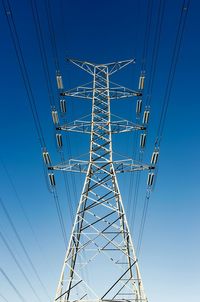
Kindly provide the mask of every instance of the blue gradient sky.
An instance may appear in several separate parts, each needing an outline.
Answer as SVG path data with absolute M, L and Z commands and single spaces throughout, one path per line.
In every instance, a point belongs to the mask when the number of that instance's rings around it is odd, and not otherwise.
M 151 198 L 141 252 L 139 257 L 143 280 L 149 301 L 160 302 L 199 301 L 200 265 L 199 261 L 200 245 L 199 233 L 200 229 L 199 176 L 200 160 L 199 120 L 200 108 L 199 96 L 200 44 L 200 20 L 199 16 L 200 2 L 195 0 L 191 3 L 172 92 L 162 144 L 158 175 L 154 191 Z M 0 14 L 1 32 L 0 62 L 1 66 L 1 117 L 0 121 L 1 137 L 0 157 L 7 169 L 7 172 L 1 163 L 0 173 L 1 197 L 7 208 L 42 279 L 53 298 L 64 257 L 64 248 L 52 196 L 48 190 L 44 174 L 40 148 L 31 114 L 5 17 L 1 6 Z M 100 63 L 136 57 L 136 63 L 112 77 L 114 81 L 136 90 L 140 71 L 147 7 L 147 1 L 116 0 L 84 1 L 51 1 L 58 49 L 64 83 L 66 89 L 88 81 L 89 76 L 64 61 L 67 56 Z M 51 120 L 50 110 L 41 62 L 29 1 L 12 1 L 13 13 L 20 39 L 48 148 L 55 162 L 60 161 L 56 151 L 53 126 Z M 182 1 L 168 0 L 166 6 L 157 69 L 152 98 L 152 113 L 148 136 L 147 151 L 145 155 L 146 162 L 150 159 L 162 104 Z M 0 209 L 0 228 L 8 240 L 13 250 L 43 301 L 47 300 L 24 255 L 1 208 Z M 30 290 L 1 240 L 0 239 L 0 264 L 27 301 L 36 301 Z M 44 2 L 40 1 L 39 9 L 51 73 L 56 96 L 55 72 L 49 39 Z M 112 112 L 133 121 L 135 120 L 135 99 L 112 102 Z M 114 151 L 129 156 L 133 156 L 133 134 L 123 134 L 113 138 Z M 79 100 L 69 100 L 67 120 L 71 121 L 90 112 L 91 106 L 90 102 Z M 75 157 L 88 151 L 89 138 L 78 134 L 70 134 L 71 154 Z M 72 224 L 69 213 L 69 207 L 64 188 L 62 176 L 56 175 L 59 193 L 68 235 Z M 0 277 L 0 292 L 10 301 L 20 301 L 1 274 Z M 126 210 L 127 209 L 130 175 L 122 175 L 119 181 Z M 158 1 L 154 2 L 154 15 L 147 61 L 147 81 L 151 60 L 153 39 Z M 138 202 L 137 223 L 139 223 L 144 200 L 146 177 L 145 173 L 141 180 L 141 188 Z M 79 196 L 83 182 L 83 176 L 75 175 L 77 195 Z M 19 199 L 33 228 L 34 234 L 27 223 L 19 204 Z M 74 206 L 78 201 L 71 188 L 70 193 Z M 136 226 L 134 237 L 136 243 L 138 234 Z M 15 188 L 14 192 L 10 180 L 11 178 Z M 67 177 L 72 187 L 71 177 Z

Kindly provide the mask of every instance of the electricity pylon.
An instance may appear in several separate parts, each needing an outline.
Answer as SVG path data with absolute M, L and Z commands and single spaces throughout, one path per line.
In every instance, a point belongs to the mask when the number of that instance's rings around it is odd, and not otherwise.
M 81 172 L 86 174 L 85 180 L 74 222 L 56 294 L 55 301 L 63 302 L 70 301 L 134 301 L 138 302 L 147 301 L 133 244 L 117 180 L 116 173 L 131 172 L 153 169 L 151 166 L 129 160 L 113 160 L 112 143 L 112 134 L 133 131 L 142 131 L 146 129 L 143 125 L 136 124 L 123 120 L 111 121 L 110 103 L 111 99 L 118 99 L 135 96 L 140 97 L 141 93 L 110 82 L 108 77 L 135 60 L 130 60 L 106 64 L 95 64 L 74 60 L 69 60 L 73 63 L 93 76 L 91 87 L 87 84 L 61 93 L 62 96 L 70 96 L 88 99 L 92 99 L 92 112 L 90 121 L 78 120 L 66 125 L 58 125 L 57 130 L 80 132 L 90 134 L 90 147 L 89 160 L 71 160 L 67 163 L 56 165 L 48 168 L 54 170 Z

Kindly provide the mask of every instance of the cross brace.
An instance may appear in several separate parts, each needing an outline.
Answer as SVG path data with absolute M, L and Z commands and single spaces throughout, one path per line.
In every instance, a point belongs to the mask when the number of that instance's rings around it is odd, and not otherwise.
M 134 172 L 148 170 L 152 170 L 155 168 L 154 166 L 140 163 L 134 163 L 132 159 L 128 159 L 126 160 L 122 160 L 110 162 L 108 161 L 96 161 L 95 163 L 97 167 L 100 165 L 101 169 L 97 172 L 94 173 L 100 174 L 105 173 L 105 170 L 102 170 L 102 167 L 105 165 L 105 166 L 113 164 L 116 173 Z M 91 163 L 92 162 L 82 160 L 70 159 L 68 163 L 64 163 L 53 166 L 49 166 L 48 169 L 51 170 L 55 170 L 69 172 L 76 172 L 87 173 L 88 167 Z M 106 173 L 110 174 L 113 172 L 107 171 L 106 172 Z

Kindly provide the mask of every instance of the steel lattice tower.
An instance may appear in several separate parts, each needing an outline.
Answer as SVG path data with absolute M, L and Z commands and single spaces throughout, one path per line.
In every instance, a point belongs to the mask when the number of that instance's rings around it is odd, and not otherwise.
M 139 171 L 152 169 L 152 166 L 136 163 L 132 160 L 122 160 L 114 161 L 112 151 L 112 134 L 131 131 L 145 131 L 144 125 L 139 125 L 123 120 L 111 121 L 110 100 L 136 96 L 141 96 L 141 92 L 134 91 L 110 82 L 108 77 L 130 63 L 135 63 L 131 60 L 100 65 L 76 60 L 69 60 L 93 76 L 92 85 L 86 84 L 62 93 L 61 95 L 92 99 L 92 112 L 90 121 L 78 120 L 66 125 L 58 125 L 57 130 L 87 133 L 91 134 L 89 161 L 71 160 L 67 163 L 50 167 L 48 169 L 86 173 L 86 177 L 75 218 L 56 294 L 55 301 L 61 302 L 72 301 L 134 301 L 138 302 L 147 301 L 133 244 L 116 176 L 117 173 Z

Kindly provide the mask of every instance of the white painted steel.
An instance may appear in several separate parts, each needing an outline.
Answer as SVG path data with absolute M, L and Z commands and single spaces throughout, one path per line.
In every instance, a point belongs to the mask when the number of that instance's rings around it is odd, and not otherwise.
M 117 88 L 109 89 L 109 76 L 126 65 L 134 62 L 134 60 L 125 61 L 99 65 L 75 60 L 69 60 L 93 76 L 93 88 L 81 86 L 63 94 L 81 98 L 85 92 L 85 98 L 92 98 L 92 114 L 90 122 L 84 122 L 61 126 L 58 130 L 83 132 L 90 133 L 90 144 L 89 161 L 72 160 L 65 164 L 57 165 L 49 168 L 55 170 L 85 172 L 86 176 L 68 246 L 56 293 L 55 301 L 63 302 L 72 301 L 99 301 L 138 302 L 147 301 L 143 286 L 138 263 L 119 188 L 116 174 L 122 172 L 131 172 L 152 169 L 149 165 L 135 162 L 131 160 L 113 161 L 112 138 L 112 133 L 117 133 L 136 130 L 144 130 L 141 126 L 128 123 L 117 122 L 119 128 L 114 130 L 115 123 L 111 122 L 110 101 L 114 96 L 114 89 L 116 94 L 115 98 L 120 98 L 139 95 L 127 88 Z M 89 279 L 85 277 L 88 273 Z

